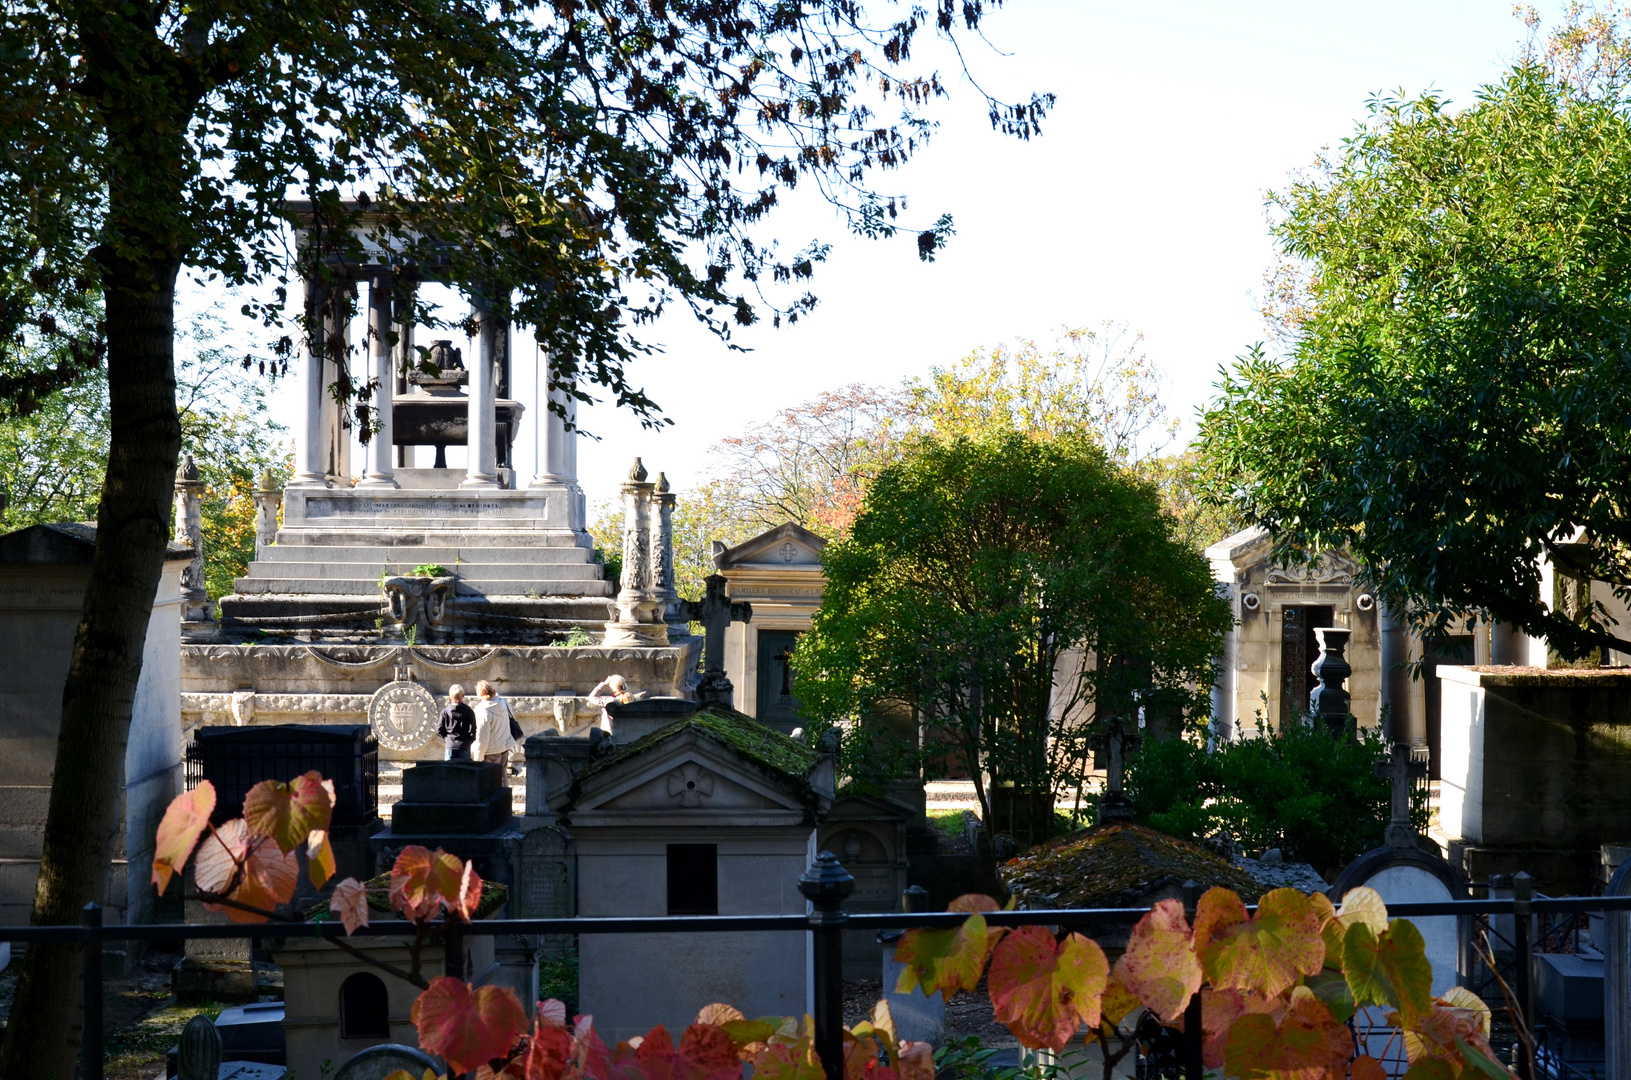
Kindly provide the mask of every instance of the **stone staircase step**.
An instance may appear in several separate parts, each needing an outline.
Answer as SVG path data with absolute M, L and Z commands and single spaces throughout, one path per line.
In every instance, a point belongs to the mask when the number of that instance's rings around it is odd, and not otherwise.
M 417 547 L 451 549 L 472 546 L 539 548 L 575 548 L 590 550 L 586 537 L 570 531 L 521 528 L 510 529 L 428 528 L 417 526 L 400 526 L 389 530 L 289 528 L 280 529 L 274 546 L 300 546 L 318 548 L 363 547 L 381 550 Z
M 396 576 L 418 564 L 390 564 L 353 562 L 283 561 L 270 563 L 258 561 L 250 565 L 247 579 L 351 580 L 371 582 L 377 587 L 382 575 Z M 602 579 L 602 569 L 597 563 L 552 563 L 548 564 L 478 563 L 447 564 L 446 570 L 463 581 L 484 582 L 499 580 L 520 580 L 546 583 Z
M 547 598 L 557 596 L 612 597 L 614 593 L 612 584 L 597 577 L 577 579 L 529 577 L 483 579 L 477 582 L 462 580 L 455 585 L 456 596 L 490 596 Z M 379 595 L 380 589 L 377 573 L 369 578 L 326 577 L 321 579 L 321 593 L 312 588 L 313 579 L 309 577 L 261 577 L 252 575 L 236 579 L 235 587 L 241 595 L 274 594 L 294 596 L 320 595 L 358 597 Z
M 578 547 L 477 546 L 447 547 L 404 545 L 390 547 L 350 545 L 276 544 L 265 549 L 255 562 L 259 564 L 272 565 L 320 560 L 327 563 L 410 567 L 424 563 L 441 564 L 451 569 L 461 565 L 523 564 L 593 564 L 592 551 Z

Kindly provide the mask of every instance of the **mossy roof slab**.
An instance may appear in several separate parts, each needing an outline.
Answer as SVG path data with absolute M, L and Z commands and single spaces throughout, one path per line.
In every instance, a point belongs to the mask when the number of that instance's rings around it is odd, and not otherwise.
M 1233 890 L 1249 903 L 1257 901 L 1263 889 L 1245 870 L 1199 846 L 1135 824 L 1100 825 L 1047 841 L 1008 861 L 998 869 L 1003 883 L 1025 908 L 1114 908 L 1147 906 L 1152 898 L 1180 887 L 1186 880 L 1194 880 L 1204 888 L 1225 887 Z
M 590 764 L 576 779 L 579 783 L 693 730 L 727 747 L 762 769 L 803 785 L 818 756 L 814 750 L 745 714 L 722 706 L 708 706 L 685 718 L 646 735 L 613 754 Z

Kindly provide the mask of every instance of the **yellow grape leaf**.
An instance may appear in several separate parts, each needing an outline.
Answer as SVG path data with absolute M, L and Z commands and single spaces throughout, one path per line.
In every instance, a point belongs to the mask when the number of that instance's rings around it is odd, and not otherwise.
M 1342 909 L 1332 912 L 1323 925 L 1322 933 L 1327 949 L 1327 965 L 1341 970 L 1345 935 L 1348 928 L 1356 923 L 1368 925 L 1374 935 L 1380 936 L 1388 929 L 1389 921 L 1384 901 L 1376 891 L 1365 885 L 1348 891 L 1344 896 Z
M 270 837 L 276 842 L 281 852 L 288 853 L 304 842 L 312 830 L 328 830 L 335 797 L 334 785 L 314 770 L 285 783 L 273 780 L 260 781 L 251 788 L 244 800 L 244 818 L 253 833 Z
M 887 1000 L 881 998 L 874 1007 L 868 1019 L 861 1022 L 850 1030 L 858 1040 L 873 1036 L 892 1057 L 895 1052 L 899 1041 L 897 1030 Z
M 825 1072 L 813 1049 L 813 1038 L 807 1035 L 792 1043 L 770 1045 L 752 1060 L 755 1080 L 825 1080 Z
M 907 993 L 920 985 L 926 997 L 939 989 L 948 998 L 959 989 L 975 990 L 984 970 L 990 947 L 988 931 L 983 915 L 975 911 L 961 926 L 949 929 L 923 929 L 905 932 L 897 946 L 894 960 L 904 965 L 896 989 L 897 993 Z
M 1043 926 L 1027 926 L 1010 933 L 994 950 L 987 985 L 996 1020 L 1006 1024 L 1023 1046 L 1061 1051 L 1083 1024 L 1095 1029 L 1100 1023 L 1100 1002 L 1109 972 L 1108 962 L 1096 942 L 1072 932 L 1059 941 Z
M 336 864 L 327 830 L 312 830 L 307 839 L 308 875 L 314 887 L 321 888 L 335 872 Z
M 946 910 L 950 912 L 978 913 L 982 915 L 999 910 L 1012 910 L 1015 905 L 1015 898 L 1010 896 L 1008 904 L 1004 907 L 999 907 L 993 898 L 985 894 L 963 894 L 949 903 Z M 987 925 L 987 950 L 993 949 L 1008 930 Z
M 178 795 L 170 804 L 157 830 L 151 880 L 161 894 L 165 891 L 173 874 L 182 869 L 206 827 L 216 802 L 216 792 L 209 780 L 202 780 L 196 788 Z
M 1381 936 L 1375 935 L 1367 922 L 1357 921 L 1349 926 L 1344 936 L 1344 972 L 1355 1002 L 1359 1004 L 1370 1002 L 1399 1009 L 1402 1027 L 1414 1029 L 1428 1013 L 1431 1003 L 1432 968 L 1425 955 L 1424 942 L 1418 930 L 1408 920 L 1396 920 Z
M 1456 1070 L 1449 1062 L 1438 1058 L 1423 1058 L 1412 1062 L 1401 1080 L 1455 1080 Z
M 1160 1019 L 1169 1023 L 1177 1019 L 1201 984 L 1203 974 L 1193 947 L 1193 935 L 1180 902 L 1174 899 L 1166 899 L 1158 902 L 1133 928 L 1127 947 L 1115 966 L 1116 979 Z
M 1210 888 L 1198 902 L 1193 943 L 1205 975 L 1213 986 L 1276 996 L 1295 984 L 1301 976 L 1318 973 L 1324 965 L 1326 949 L 1317 912 L 1307 896 L 1291 888 L 1274 889 L 1261 898 L 1255 917 L 1249 916 L 1239 896 L 1225 888 Z
M 1101 1024 L 1119 1025 L 1128 1015 L 1142 1006 L 1138 998 L 1125 987 L 1113 973 L 1108 979 L 1101 1000 Z

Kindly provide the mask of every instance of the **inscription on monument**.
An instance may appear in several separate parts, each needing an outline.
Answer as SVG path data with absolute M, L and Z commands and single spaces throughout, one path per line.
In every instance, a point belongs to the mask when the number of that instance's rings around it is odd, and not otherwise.
M 567 833 L 553 826 L 545 826 L 528 832 L 522 840 L 518 887 L 514 905 L 517 918 L 570 918 L 576 914 L 574 841 Z
M 310 518 L 338 516 L 364 516 L 379 517 L 440 515 L 471 516 L 523 509 L 508 501 L 475 499 L 441 499 L 379 498 L 358 497 L 342 499 L 315 498 L 306 500 L 306 515 Z
M 382 686 L 368 701 L 367 716 L 380 745 L 399 752 L 413 751 L 423 746 L 433 737 L 438 708 L 435 697 L 422 686 L 411 681 L 397 680 Z

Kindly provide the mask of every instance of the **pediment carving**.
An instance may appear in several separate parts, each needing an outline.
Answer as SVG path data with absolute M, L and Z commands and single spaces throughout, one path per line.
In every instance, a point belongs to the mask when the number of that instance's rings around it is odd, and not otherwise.
M 1265 583 L 1273 585 L 1293 585 L 1308 586 L 1351 585 L 1359 571 L 1358 563 L 1350 557 L 1340 552 L 1328 552 L 1313 562 L 1294 567 L 1272 566 L 1265 572 Z

